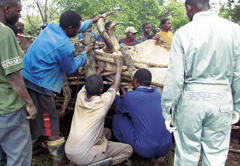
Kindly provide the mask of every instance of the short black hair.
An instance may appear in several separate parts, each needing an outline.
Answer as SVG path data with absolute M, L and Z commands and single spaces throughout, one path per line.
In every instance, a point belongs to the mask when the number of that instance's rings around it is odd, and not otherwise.
M 167 18 L 165 18 L 161 20 L 160 25 L 161 27 L 168 21 L 170 20 Z
M 21 0 L 0 0 L 0 7 L 13 4 L 17 2 L 21 2 Z
M 151 84 L 152 79 L 152 75 L 150 71 L 146 69 L 142 68 L 142 69 L 137 70 L 135 74 L 134 75 L 134 79 L 136 79 L 139 84 L 143 86 L 150 86 Z
M 110 27 L 113 22 L 111 21 L 107 22 L 105 25 L 105 29 L 110 28 Z
M 185 5 L 188 5 L 193 6 L 198 9 L 201 10 L 205 7 L 209 7 L 209 0 L 185 0 Z
M 103 81 L 102 76 L 101 76 L 97 74 L 94 74 L 88 77 L 87 78 L 85 83 L 85 87 L 87 92 L 87 94 L 92 96 L 100 94 L 101 89 L 103 85 Z
M 143 28 L 147 25 L 151 25 L 151 24 L 147 22 L 143 24 L 142 27 Z
M 71 28 L 77 28 L 75 27 L 79 26 L 80 22 L 82 19 L 80 15 L 74 11 L 70 10 L 68 10 L 61 14 L 59 22 L 60 22 L 60 26 L 64 29 Z

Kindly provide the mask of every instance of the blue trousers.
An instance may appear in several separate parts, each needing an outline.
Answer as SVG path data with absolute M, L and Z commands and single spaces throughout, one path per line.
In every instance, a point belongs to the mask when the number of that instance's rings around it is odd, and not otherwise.
M 138 140 L 134 125 L 128 116 L 121 114 L 118 113 L 114 115 L 113 120 L 113 132 L 118 141 L 126 143 L 131 145 L 136 153 L 141 156 L 147 158 L 157 157 L 165 155 L 165 154 L 171 150 L 172 140 L 171 138 L 169 141 L 170 142 L 163 146 L 151 147 L 147 146 L 147 144 L 137 144 Z
M 0 115 L 0 159 L 4 162 L 4 158 L 3 151 L 6 155 L 7 159 L 7 166 L 29 166 L 31 165 L 32 155 L 32 145 L 29 124 L 26 118 L 27 112 L 26 114 L 26 109 L 25 107 L 19 110 L 19 111 L 7 114 Z M 2 163 L 0 160 L 0 165 L 5 163 Z

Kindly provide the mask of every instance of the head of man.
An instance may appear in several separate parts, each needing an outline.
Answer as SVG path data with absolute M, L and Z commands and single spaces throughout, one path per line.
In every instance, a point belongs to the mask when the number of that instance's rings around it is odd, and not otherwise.
M 142 27 L 143 28 L 143 32 L 144 34 L 148 34 L 149 35 L 151 31 L 151 24 L 149 23 L 144 23 Z
M 152 77 L 152 75 L 150 71 L 146 69 L 142 68 L 144 69 L 141 69 L 137 70 L 135 74 L 134 73 L 133 81 L 133 85 L 134 89 L 139 88 L 137 87 L 142 86 L 149 87 L 151 85 Z
M 81 25 L 81 16 L 77 13 L 75 11 L 69 10 L 61 14 L 60 19 L 60 24 L 61 28 L 65 31 L 68 37 L 72 37 L 76 36 L 78 32 Z
M 202 11 L 206 11 L 208 10 L 210 6 L 209 5 L 209 0 L 185 0 L 185 4 L 187 15 L 192 22 L 192 20 L 194 15 L 199 12 Z
M 105 24 L 105 28 L 106 32 L 108 32 L 112 23 L 114 22 L 110 21 Z
M 100 95 L 102 93 L 103 85 L 103 81 L 102 76 L 101 76 L 97 74 L 94 74 L 90 76 L 86 79 L 85 87 L 87 92 L 87 94 L 89 97 L 97 95 Z
M 167 32 L 171 30 L 171 21 L 169 19 L 165 18 L 161 20 L 160 24 L 162 31 Z
M 20 13 L 22 9 L 21 2 L 20 0 L 0 0 L 0 21 L 4 23 L 5 25 L 9 24 L 11 25 L 15 25 L 18 21 L 21 16 L 21 14 Z
M 136 36 L 137 30 L 132 26 L 128 27 L 127 27 L 125 31 L 127 40 L 130 41 L 135 41 L 136 40 Z

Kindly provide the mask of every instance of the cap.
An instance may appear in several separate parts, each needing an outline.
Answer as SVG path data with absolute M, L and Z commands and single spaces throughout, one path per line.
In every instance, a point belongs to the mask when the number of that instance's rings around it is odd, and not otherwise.
M 126 28 L 125 33 L 129 32 L 133 33 L 137 33 L 138 31 L 132 26 L 130 26 Z

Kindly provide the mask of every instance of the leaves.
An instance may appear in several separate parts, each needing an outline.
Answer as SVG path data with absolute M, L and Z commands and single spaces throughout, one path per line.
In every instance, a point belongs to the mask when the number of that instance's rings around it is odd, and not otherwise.
M 240 24 L 240 0 L 227 0 L 229 1 L 225 4 L 222 4 L 221 7 L 219 15 L 220 13 L 220 17 L 221 16 L 228 19 L 232 20 L 232 21 L 237 23 Z
M 170 18 L 172 22 L 172 27 L 173 31 L 174 31 L 181 26 L 188 22 L 187 15 L 186 17 L 184 4 L 179 2 L 171 1 L 169 5 L 165 6 L 162 6 L 164 0 L 120 0 L 122 1 L 116 0 L 80 0 L 82 1 L 76 0 L 55 0 L 59 7 L 65 10 L 74 10 L 78 12 L 82 16 L 83 20 L 89 19 L 93 16 L 95 16 L 107 11 L 111 11 L 115 8 L 120 8 L 121 12 L 115 16 L 107 19 L 106 22 L 110 20 L 117 22 L 124 22 L 124 25 L 118 27 L 116 33 L 120 36 L 125 36 L 124 31 L 127 26 L 134 26 L 142 35 L 142 25 L 146 22 L 151 23 L 153 28 L 160 26 L 160 20 L 166 17 Z

